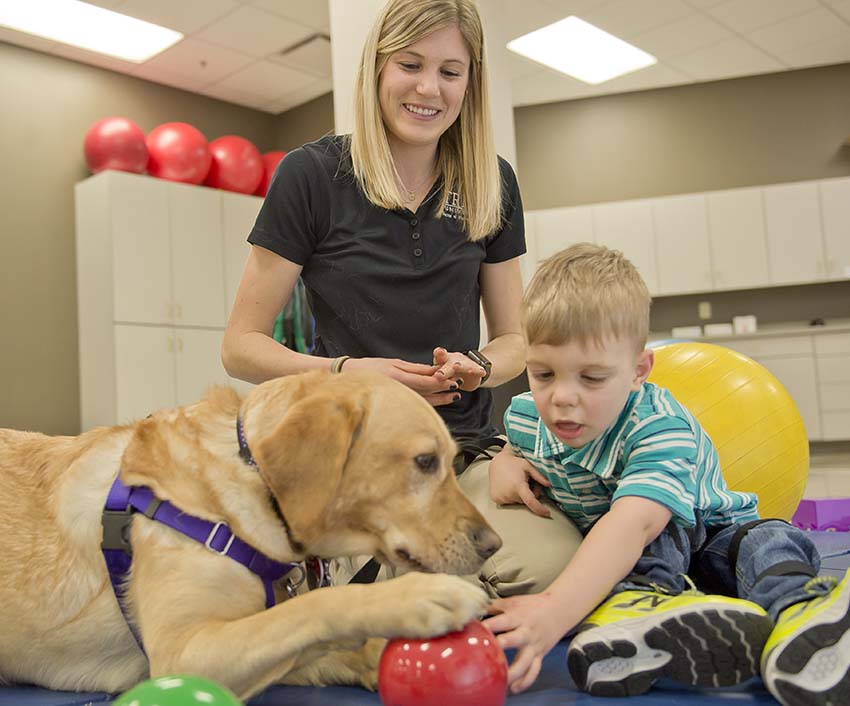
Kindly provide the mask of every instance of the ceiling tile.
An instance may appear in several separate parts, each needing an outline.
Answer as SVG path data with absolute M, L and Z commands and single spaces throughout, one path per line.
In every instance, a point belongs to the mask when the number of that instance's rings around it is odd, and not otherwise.
M 780 59 L 787 50 L 811 45 L 817 42 L 831 38 L 847 27 L 838 27 L 835 15 L 827 9 L 821 7 L 804 14 L 789 18 L 750 33 L 747 37 L 756 45 Z
M 581 16 L 586 13 L 612 1 L 613 0 L 542 0 L 548 5 L 552 7 L 565 17 L 571 15 Z M 525 3 L 516 3 L 515 0 L 509 4 L 522 6 Z
M 630 41 L 635 35 L 686 17 L 694 11 L 681 0 L 613 0 L 583 14 L 582 18 L 616 36 Z
M 698 80 L 706 81 L 783 70 L 785 67 L 773 58 L 739 38 L 732 38 L 711 46 L 670 59 L 667 63 Z
M 304 87 L 315 81 L 316 77 L 266 60 L 254 63 L 230 76 L 215 84 L 225 89 L 233 89 L 245 94 L 257 97 L 269 102 L 277 97 L 282 96 Z
M 790 65 L 796 68 L 834 64 L 850 62 L 850 27 L 844 32 L 806 46 L 792 48 L 784 51 L 780 57 Z
M 215 84 L 203 88 L 198 91 L 203 95 L 230 103 L 267 112 L 268 98 L 264 96 L 259 96 L 244 92 L 232 87 L 219 84 Z M 213 139 L 218 136 L 208 136 L 209 139 Z
M 506 54 L 505 67 L 511 80 L 515 79 L 535 73 L 541 70 L 542 65 L 525 57 L 507 50 Z
M 635 36 L 632 40 L 634 45 L 661 59 L 665 59 L 715 44 L 732 36 L 730 31 L 715 21 L 701 14 L 694 13 L 689 17 L 669 23 L 657 28 Z
M 146 65 L 141 65 L 133 75 L 137 78 L 141 78 L 152 82 L 177 88 L 191 92 L 197 92 L 203 87 L 203 83 L 184 75 L 172 73 L 162 68 L 153 68 Z
M 817 8 L 819 4 L 817 0 L 728 0 L 723 3 L 707 9 L 708 13 L 726 26 L 734 29 L 740 33 L 744 33 Z
M 727 0 L 685 0 L 688 4 L 695 8 L 700 9 L 705 9 L 709 7 L 715 6 Z
M 315 38 L 291 51 L 281 54 L 269 55 L 268 60 L 317 75 L 328 77 L 332 76 L 330 41 L 323 36 L 317 35 Z
M 615 93 L 645 90 L 672 85 L 677 85 L 690 82 L 690 77 L 683 73 L 665 64 L 657 64 L 626 74 L 597 85 L 593 87 L 595 95 L 605 95 Z
M 516 38 L 535 30 L 563 19 L 573 13 L 565 13 L 540 0 L 525 0 L 521 2 L 505 2 L 504 7 L 504 25 L 507 29 L 505 36 L 511 39 Z
M 328 33 L 330 28 L 329 15 L 329 0 L 251 0 L 251 4 L 315 29 Z
M 517 106 L 530 105 L 593 96 L 593 87 L 587 84 L 547 69 L 543 69 L 534 74 L 512 81 L 512 90 L 513 104 Z
M 332 80 L 328 79 L 318 79 L 309 85 L 275 100 L 267 105 L 266 110 L 275 114 L 278 114 L 308 102 L 333 90 Z
M 191 79 L 201 86 L 216 82 L 254 62 L 257 59 L 235 51 L 188 37 L 172 47 L 149 60 L 144 65 L 149 72 L 155 73 L 160 70 L 178 76 Z M 135 75 L 142 75 L 139 71 Z
M 217 21 L 196 34 L 196 38 L 236 50 L 260 58 L 287 48 L 313 34 L 315 30 L 252 6 L 242 6 L 222 20 Z
M 240 6 L 234 0 L 124 0 L 117 9 L 122 13 L 187 34 L 194 33 L 211 23 L 224 17 Z
M 850 22 L 850 0 L 826 0 L 827 5 L 829 6 L 845 20 Z

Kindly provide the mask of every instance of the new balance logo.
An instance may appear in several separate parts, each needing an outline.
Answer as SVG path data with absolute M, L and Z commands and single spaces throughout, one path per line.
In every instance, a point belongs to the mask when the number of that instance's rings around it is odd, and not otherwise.
M 616 604 L 614 607 L 619 608 L 629 608 L 641 611 L 648 612 L 652 611 L 661 605 L 669 601 L 671 597 L 658 594 L 649 594 L 630 601 Z

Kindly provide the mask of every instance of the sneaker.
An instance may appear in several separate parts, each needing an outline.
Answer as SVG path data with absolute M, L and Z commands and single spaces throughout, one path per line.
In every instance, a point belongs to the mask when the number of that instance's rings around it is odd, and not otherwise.
M 817 577 L 808 582 L 805 589 L 816 595 L 818 586 L 833 589 L 806 602 L 791 605 L 780 613 L 774 629 L 767 642 L 762 658 L 762 678 L 771 693 L 783 706 L 834 706 L 850 704 L 850 597 L 850 573 L 839 583 L 834 577 Z
M 760 606 L 744 600 L 689 592 L 675 596 L 653 591 L 625 591 L 614 595 L 587 617 L 569 646 L 567 660 L 570 674 L 578 687 L 595 696 L 631 696 L 647 692 L 657 679 L 664 677 L 685 685 L 704 687 L 721 687 L 742 683 L 757 674 L 763 647 L 773 627 L 772 620 Z

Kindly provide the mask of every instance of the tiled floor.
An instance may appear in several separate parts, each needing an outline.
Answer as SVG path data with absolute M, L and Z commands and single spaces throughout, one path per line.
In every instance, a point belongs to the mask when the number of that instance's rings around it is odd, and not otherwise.
M 804 496 L 804 498 L 850 497 L 850 443 L 839 442 L 814 443 L 811 448 L 809 477 Z

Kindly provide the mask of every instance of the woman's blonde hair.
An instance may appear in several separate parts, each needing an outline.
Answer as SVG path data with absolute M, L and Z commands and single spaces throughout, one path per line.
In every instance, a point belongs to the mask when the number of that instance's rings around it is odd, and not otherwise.
M 633 264 L 619 251 L 588 243 L 579 243 L 555 254 L 543 262 L 533 277 L 524 295 L 522 310 L 523 326 L 528 344 L 560 345 L 571 341 L 603 343 L 608 337 L 633 341 L 638 350 L 643 350 L 648 336 L 651 299 L 647 286 Z
M 437 157 L 438 172 L 443 178 L 443 189 L 434 215 L 441 217 L 452 191 L 456 191 L 464 208 L 465 227 L 471 241 L 478 240 L 496 231 L 502 220 L 501 180 L 491 121 L 483 30 L 477 7 L 472 0 L 389 0 L 365 42 L 355 85 L 355 120 L 350 142 L 350 151 L 355 175 L 369 201 L 380 207 L 394 210 L 405 207 L 382 116 L 377 85 L 380 74 L 390 56 L 437 30 L 450 26 L 458 26 L 470 55 L 470 68 L 467 92 L 458 118 L 440 138 Z

